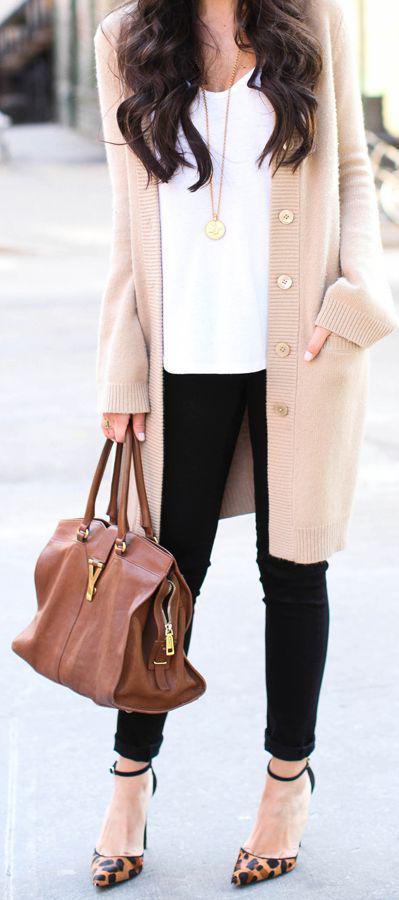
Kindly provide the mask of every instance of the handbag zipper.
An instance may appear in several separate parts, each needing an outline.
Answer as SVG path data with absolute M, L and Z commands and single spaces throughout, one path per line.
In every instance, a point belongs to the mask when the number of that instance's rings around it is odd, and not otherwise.
M 167 579 L 170 588 L 169 592 L 164 599 L 161 607 L 163 616 L 165 623 L 165 637 L 166 655 L 169 656 L 174 655 L 175 651 L 174 646 L 174 636 L 173 627 L 170 616 L 170 607 L 176 588 L 174 582 L 169 579 Z M 166 609 L 164 608 L 166 603 Z

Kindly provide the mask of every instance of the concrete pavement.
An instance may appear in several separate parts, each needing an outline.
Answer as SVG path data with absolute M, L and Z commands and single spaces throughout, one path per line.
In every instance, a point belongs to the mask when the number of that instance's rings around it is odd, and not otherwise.
M 0 171 L 1 196 L 0 255 L 2 321 L 1 468 L 3 626 L 1 630 L 1 727 L 0 731 L 3 868 L 0 880 L 5 900 L 83 900 L 94 896 L 87 867 L 113 781 L 106 770 L 115 757 L 111 748 L 116 715 L 39 677 L 10 651 L 10 642 L 34 614 L 33 563 L 60 518 L 80 514 L 102 439 L 95 410 L 94 359 L 99 302 L 107 267 L 110 215 L 108 180 L 101 148 L 55 126 L 16 128 L 11 137 L 13 160 Z M 398 838 L 398 571 L 399 429 L 397 410 L 399 363 L 397 334 L 377 344 L 372 351 L 370 402 L 356 501 L 347 549 L 331 558 L 329 573 L 331 616 L 329 652 L 319 710 L 316 751 L 311 758 L 317 783 L 298 868 L 292 875 L 256 889 L 289 900 L 393 900 L 399 896 L 395 851 Z M 221 522 L 207 581 L 198 604 L 191 656 L 209 683 L 203 699 L 169 716 L 162 753 L 154 763 L 160 782 L 149 816 L 149 844 L 144 872 L 137 881 L 118 888 L 118 896 L 157 900 L 169 895 L 179 900 L 216 900 L 235 896 L 229 878 L 240 844 L 248 833 L 261 789 L 267 757 L 263 749 L 264 710 L 263 651 L 264 607 L 255 561 L 253 517 L 243 517 Z M 399 252 L 392 246 L 387 253 L 387 266 L 399 297 Z

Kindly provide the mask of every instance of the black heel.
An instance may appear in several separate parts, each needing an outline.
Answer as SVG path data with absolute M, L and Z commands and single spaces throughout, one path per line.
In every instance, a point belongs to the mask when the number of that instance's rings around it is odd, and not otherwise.
M 129 856 L 105 857 L 99 854 L 95 848 L 92 860 L 91 867 L 92 881 L 95 886 L 101 887 L 105 887 L 125 881 L 137 876 L 142 871 L 144 854 L 136 856 Z M 157 780 L 151 761 L 140 770 L 129 772 L 120 771 L 116 769 L 116 760 L 111 768 L 110 766 L 110 773 L 121 777 L 134 777 L 142 774 L 151 769 L 153 778 L 152 795 L 156 792 Z M 147 849 L 147 819 L 144 830 L 143 845 L 143 849 Z

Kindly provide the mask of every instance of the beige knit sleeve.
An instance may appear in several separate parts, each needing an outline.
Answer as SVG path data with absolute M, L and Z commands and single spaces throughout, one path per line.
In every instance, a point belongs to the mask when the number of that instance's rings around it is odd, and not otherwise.
M 99 412 L 114 412 L 125 413 L 146 412 L 150 410 L 148 390 L 148 355 L 144 337 L 137 313 L 135 291 L 132 269 L 126 154 L 131 152 L 125 144 L 116 119 L 116 112 L 122 98 L 121 84 L 117 74 L 116 54 L 110 33 L 103 31 L 104 24 L 99 24 L 94 40 L 98 91 L 107 159 L 112 191 L 112 239 L 108 275 L 102 299 L 99 319 L 96 366 L 97 390 L 97 408 Z
M 399 327 L 399 320 L 395 312 L 392 296 L 385 272 L 376 193 L 368 154 L 353 38 L 345 12 L 340 21 L 333 49 L 339 147 L 341 232 L 340 237 L 340 277 L 328 287 L 315 323 L 326 328 L 363 347 L 367 347 Z

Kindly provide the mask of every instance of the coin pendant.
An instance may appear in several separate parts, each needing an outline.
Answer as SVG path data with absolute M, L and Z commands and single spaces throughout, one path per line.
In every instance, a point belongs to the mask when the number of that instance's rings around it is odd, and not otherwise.
M 218 240 L 224 236 L 226 230 L 225 226 L 221 220 L 213 218 L 206 224 L 205 228 L 205 232 L 208 237 L 213 240 Z

